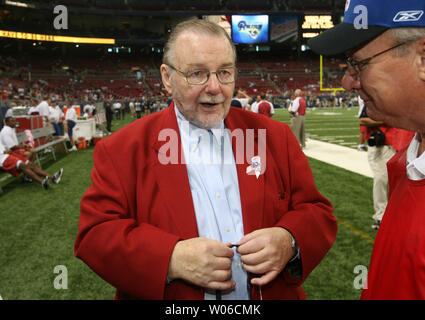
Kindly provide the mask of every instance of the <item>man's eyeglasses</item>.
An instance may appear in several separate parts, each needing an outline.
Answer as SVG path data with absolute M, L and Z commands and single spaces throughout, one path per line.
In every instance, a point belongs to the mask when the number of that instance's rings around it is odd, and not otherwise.
M 413 42 L 411 41 L 407 41 L 398 44 L 385 50 L 378 53 L 372 56 L 367 58 L 360 61 L 357 61 L 351 57 L 348 57 L 346 61 L 351 75 L 354 76 L 358 76 L 360 73 L 365 67 L 367 65 L 371 62 L 372 59 L 383 54 L 392 50 L 408 43 Z
M 232 83 L 236 81 L 237 70 L 236 67 L 221 68 L 214 72 L 209 72 L 211 71 L 205 69 L 201 69 L 185 72 L 178 70 L 174 66 L 167 64 L 170 68 L 180 73 L 185 77 L 188 84 L 193 85 L 202 85 L 208 82 L 210 75 L 214 73 L 217 77 L 218 81 L 222 84 L 228 84 Z

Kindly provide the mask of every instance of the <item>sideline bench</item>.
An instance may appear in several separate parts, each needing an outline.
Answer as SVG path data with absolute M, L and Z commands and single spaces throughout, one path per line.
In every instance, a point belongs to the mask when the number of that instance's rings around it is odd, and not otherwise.
M 53 126 L 48 126 L 46 127 L 30 130 L 34 138 L 34 142 L 36 143 L 37 147 L 34 148 L 36 152 L 36 160 L 37 164 L 41 169 L 41 161 L 47 157 L 51 154 L 54 160 L 56 161 L 55 146 L 58 144 L 62 143 L 66 154 L 68 150 L 66 146 L 67 137 L 62 137 L 52 136 L 52 140 L 44 144 L 44 139 L 51 135 L 55 132 Z M 3 193 L 1 183 L 9 178 L 9 174 L 0 168 L 0 194 Z M 21 143 L 27 141 L 26 133 L 24 132 L 17 133 L 18 142 Z
M 4 193 L 3 192 L 1 185 L 1 183 L 7 179 L 10 175 L 0 168 L 0 194 Z
M 36 160 L 37 164 L 41 169 L 41 161 L 45 158 L 50 154 L 52 155 L 54 160 L 56 161 L 55 149 L 55 145 L 62 143 L 64 147 L 65 152 L 68 152 L 66 145 L 67 138 L 63 137 L 53 136 L 51 135 L 55 132 L 54 127 L 50 126 L 40 128 L 31 130 L 31 134 L 34 136 L 34 141 L 37 146 L 34 148 L 36 152 Z M 21 132 L 17 134 L 19 144 L 20 143 L 25 142 L 27 139 L 25 132 Z M 53 139 L 45 143 L 44 140 L 49 136 L 52 136 Z M 42 156 L 42 151 L 45 151 Z

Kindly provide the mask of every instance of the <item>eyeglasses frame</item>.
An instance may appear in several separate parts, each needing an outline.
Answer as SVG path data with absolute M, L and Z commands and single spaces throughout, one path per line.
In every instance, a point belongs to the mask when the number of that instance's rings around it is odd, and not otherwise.
M 410 41 L 401 42 L 394 46 L 382 51 L 375 54 L 369 57 L 359 61 L 354 60 L 351 56 L 347 57 L 346 61 L 349 68 L 351 68 L 356 72 L 350 75 L 358 77 L 365 66 L 369 64 L 371 60 L 392 50 L 404 45 L 412 42 L 417 40 L 408 40 Z
M 220 83 L 224 85 L 229 84 L 236 82 L 237 76 L 237 69 L 234 65 L 233 67 L 221 68 L 222 69 L 234 69 L 235 71 L 235 76 L 233 81 L 229 82 L 222 82 L 219 78 L 217 74 L 217 71 L 212 72 L 208 70 L 207 79 L 202 83 L 190 83 L 188 79 L 188 76 L 190 72 L 184 72 L 176 68 L 170 64 L 165 64 L 168 66 L 172 69 L 180 73 L 185 77 L 186 81 L 189 85 L 203 85 L 207 83 L 211 75 L 212 74 L 216 74 L 217 79 Z M 206 70 L 204 69 L 203 69 L 201 70 Z

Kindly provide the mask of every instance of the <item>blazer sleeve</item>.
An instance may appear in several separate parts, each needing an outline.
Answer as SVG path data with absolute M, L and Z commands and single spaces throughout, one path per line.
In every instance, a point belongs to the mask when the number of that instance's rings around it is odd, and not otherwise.
M 130 179 L 135 179 L 135 172 L 132 178 L 127 174 L 122 175 L 122 171 L 111 158 L 103 141 L 96 145 L 94 153 L 94 167 L 91 174 L 92 184 L 83 196 L 80 207 L 80 213 L 79 230 L 75 244 L 75 255 L 81 259 L 95 272 L 106 281 L 114 286 L 121 292 L 140 299 L 163 299 L 169 262 L 173 249 L 179 238 L 174 235 L 149 224 L 137 222 L 134 195 L 132 195 Z
M 300 250 L 300 260 L 302 268 L 301 277 L 292 277 L 286 268 L 284 275 L 287 282 L 299 285 L 301 285 L 314 268 L 318 265 L 332 246 L 336 237 L 337 231 L 337 222 L 333 214 L 333 209 L 331 204 L 324 196 L 320 194 L 315 185 L 312 172 L 309 165 L 306 157 L 302 151 L 295 137 L 290 130 L 288 126 L 285 126 L 285 131 L 282 136 L 287 140 L 286 143 L 279 142 L 284 149 L 283 154 L 287 157 L 283 163 L 288 163 L 288 167 L 280 168 L 285 184 L 289 189 L 289 211 L 284 214 L 278 222 L 277 225 L 289 230 L 296 240 Z

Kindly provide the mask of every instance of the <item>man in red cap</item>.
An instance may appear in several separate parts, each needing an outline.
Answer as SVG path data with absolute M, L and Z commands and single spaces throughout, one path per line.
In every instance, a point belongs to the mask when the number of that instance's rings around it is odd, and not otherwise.
M 396 154 L 387 164 L 389 180 L 389 200 L 373 249 L 368 277 L 368 284 L 362 294 L 362 299 L 425 299 L 425 200 L 425 95 L 425 2 L 421 0 L 406 0 L 402 1 L 388 0 L 351 0 L 346 3 L 344 22 L 314 38 L 308 42 L 312 50 L 323 55 L 331 56 L 345 53 L 348 57 L 347 61 L 348 67 L 344 77 L 344 86 L 347 91 L 356 90 L 365 103 L 369 117 L 376 121 L 381 121 L 387 125 L 416 132 L 415 136 L 407 147 Z

